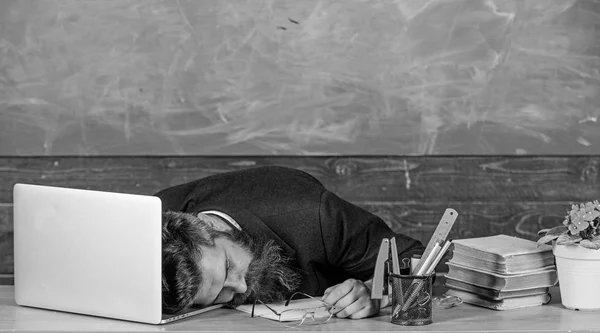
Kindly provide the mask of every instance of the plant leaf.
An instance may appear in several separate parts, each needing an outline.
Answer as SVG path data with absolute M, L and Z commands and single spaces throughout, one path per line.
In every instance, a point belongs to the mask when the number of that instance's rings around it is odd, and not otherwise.
M 546 233 L 551 229 L 541 229 L 543 230 L 539 230 L 537 233 L 537 235 L 541 235 Z
M 557 236 L 559 235 L 546 235 L 542 237 L 537 241 L 538 247 L 541 245 L 545 244 L 554 240 L 559 237 Z
M 556 243 L 560 245 L 570 245 L 575 244 L 582 240 L 582 238 L 578 235 L 570 235 L 565 233 L 558 236 Z
M 593 221 L 595 219 L 600 216 L 600 212 L 595 210 L 589 213 L 590 217 L 589 215 L 590 220 L 588 221 Z
M 541 235 L 542 232 L 545 232 L 545 235 L 549 236 L 554 235 L 558 236 L 559 235 L 565 233 L 567 230 L 568 232 L 568 226 L 560 225 L 562 226 L 557 226 L 550 229 L 543 229 L 538 232 L 538 235 Z
M 586 248 L 597 250 L 600 249 L 600 242 L 598 243 L 596 243 L 587 239 L 583 239 L 580 243 L 580 245 Z

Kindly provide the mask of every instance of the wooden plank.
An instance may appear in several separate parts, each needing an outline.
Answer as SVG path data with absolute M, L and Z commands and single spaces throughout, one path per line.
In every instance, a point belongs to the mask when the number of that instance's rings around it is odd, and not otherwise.
M 556 225 L 563 221 L 571 202 L 518 202 L 510 204 L 500 203 L 423 203 L 419 204 L 396 202 L 354 202 L 359 206 L 381 217 L 394 231 L 407 234 L 422 241 L 428 241 L 445 209 L 449 207 L 456 209 L 460 215 L 449 237 L 457 239 L 484 236 L 490 234 L 504 233 L 530 239 L 537 239 L 537 231 L 541 229 Z M 4 240 L 9 233 L 12 240 L 13 223 L 12 218 L 12 205 L 0 205 L 0 240 Z
M 0 286 L 5 285 L 14 285 L 14 275 L 12 274 L 0 274 Z
M 279 165 L 297 168 L 311 173 L 338 195 L 382 217 L 395 231 L 404 233 L 427 243 L 445 208 L 452 207 L 461 214 L 448 238 L 467 238 L 502 233 L 536 240 L 536 231 L 560 223 L 571 203 L 600 198 L 597 180 L 599 156 L 427 156 L 333 157 L 329 156 L 219 157 L 199 157 L 195 156 L 175 157 L 110 157 L 0 157 L 0 183 L 8 185 L 0 188 L 0 274 L 11 275 L 13 270 L 12 185 L 20 182 L 150 195 L 163 188 L 221 172 L 263 165 Z
M 0 204 L 0 284 L 5 284 L 2 282 L 8 282 L 7 278 L 1 278 L 3 274 L 12 274 L 14 271 L 13 265 L 14 261 L 13 252 L 13 231 L 12 204 Z
M 508 205 L 504 203 L 426 203 L 422 204 L 400 203 L 363 202 L 356 204 L 380 216 L 396 232 L 406 234 L 417 239 L 426 244 L 433 232 L 445 208 L 451 207 L 457 210 L 460 215 L 447 239 L 455 239 L 485 236 L 502 233 L 516 236 L 533 240 L 537 239 L 537 230 L 556 225 L 563 220 L 569 202 L 520 202 Z M 0 214 L 3 218 L 0 222 L 0 274 L 13 274 L 13 244 L 12 221 L 12 207 L 5 205 L 0 207 Z M 444 264 L 443 271 L 448 271 Z
M 522 156 L 515 157 L 495 156 L 485 157 L 475 156 L 355 157 L 202 157 L 188 156 L 184 157 L 0 157 L 0 183 L 8 185 L 0 188 L 0 203 L 12 202 L 12 185 L 19 182 L 133 193 L 152 194 L 163 188 L 221 172 L 263 165 L 279 165 L 292 167 L 307 171 L 319 179 L 329 188 L 344 198 L 357 201 L 387 201 L 402 200 L 416 203 L 424 200 L 469 202 L 476 201 L 582 201 L 600 196 L 598 177 L 600 158 L 596 156 L 550 157 L 538 157 Z

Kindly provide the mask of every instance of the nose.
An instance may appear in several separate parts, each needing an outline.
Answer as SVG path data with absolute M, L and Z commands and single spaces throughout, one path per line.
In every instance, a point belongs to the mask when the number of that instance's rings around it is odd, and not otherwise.
M 247 286 L 244 277 L 240 275 L 234 275 L 228 277 L 224 284 L 224 288 L 228 288 L 234 292 L 235 293 L 245 293 L 247 289 Z

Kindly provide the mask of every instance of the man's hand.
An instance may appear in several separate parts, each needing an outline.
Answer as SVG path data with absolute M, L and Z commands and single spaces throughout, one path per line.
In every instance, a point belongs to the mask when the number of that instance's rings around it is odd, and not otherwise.
M 380 309 L 380 300 L 376 299 L 371 299 L 370 281 L 364 282 L 354 279 L 349 279 L 344 282 L 331 287 L 325 290 L 322 300 L 327 303 L 334 306 L 329 312 L 340 318 L 344 318 L 359 319 L 369 317 L 377 314 Z

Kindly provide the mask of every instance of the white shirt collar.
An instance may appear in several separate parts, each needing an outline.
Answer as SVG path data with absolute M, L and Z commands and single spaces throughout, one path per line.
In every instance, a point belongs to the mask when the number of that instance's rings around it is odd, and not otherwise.
M 201 213 L 205 214 L 209 214 L 216 215 L 224 219 L 237 229 L 241 231 L 242 229 L 240 225 L 230 216 L 222 212 L 213 210 L 208 210 L 210 211 L 202 211 Z

